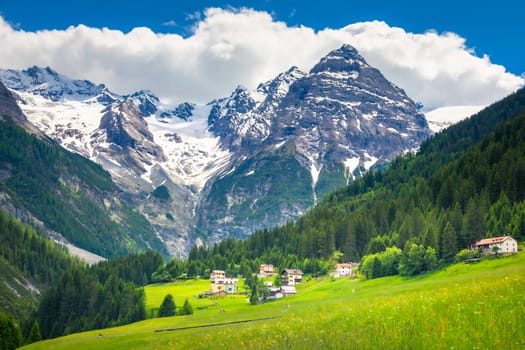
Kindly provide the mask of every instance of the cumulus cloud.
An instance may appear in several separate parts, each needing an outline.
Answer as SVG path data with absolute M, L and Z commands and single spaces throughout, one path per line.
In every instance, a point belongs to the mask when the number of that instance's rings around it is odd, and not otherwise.
M 506 72 L 503 66 L 492 63 L 488 56 L 478 57 L 465 44 L 465 39 L 453 33 L 411 33 L 378 21 L 351 24 L 343 28 L 330 28 L 317 32 L 305 26 L 289 27 L 283 22 L 275 21 L 269 13 L 247 9 L 225 9 L 211 8 L 204 11 L 203 16 L 191 14 L 196 21 L 191 35 L 185 38 L 175 34 L 158 34 L 145 27 L 136 28 L 127 33 L 106 28 L 92 28 L 81 25 L 61 30 L 30 32 L 15 29 L 0 17 L 0 38 L 3 48 L 0 58 L 0 67 L 19 69 L 34 65 L 48 66 L 71 77 L 106 83 L 110 89 L 122 93 L 129 93 L 139 89 L 151 89 L 163 100 L 172 103 L 187 101 L 204 103 L 219 97 L 227 96 L 238 84 L 252 88 L 294 65 L 307 71 L 323 56 L 345 43 L 353 44 L 370 64 L 381 70 L 386 77 L 402 88 L 414 99 L 431 108 L 456 105 L 486 105 L 503 97 L 524 84 L 524 78 Z

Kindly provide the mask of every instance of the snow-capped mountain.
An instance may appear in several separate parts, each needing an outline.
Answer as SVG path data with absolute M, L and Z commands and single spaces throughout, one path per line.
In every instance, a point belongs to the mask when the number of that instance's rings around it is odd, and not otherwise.
M 424 117 L 403 90 L 388 82 L 378 70 L 369 66 L 353 47 L 346 45 L 327 55 L 307 73 L 293 67 L 251 91 L 239 86 L 230 96 L 200 106 L 188 102 L 177 105 L 164 105 L 151 91 L 143 90 L 124 96 L 113 93 L 104 86 L 81 80 L 73 80 L 46 68 L 33 67 L 25 71 L 0 70 L 0 80 L 19 96 L 19 105 L 32 123 L 66 148 L 96 161 L 112 174 L 114 180 L 123 190 L 122 198 L 144 214 L 153 223 L 172 254 L 183 255 L 194 242 L 212 242 L 231 235 L 242 237 L 259 228 L 274 226 L 295 218 L 306 210 L 325 194 L 342 185 L 374 166 L 379 166 L 401 153 L 415 149 L 431 132 Z M 168 190 L 169 198 L 159 198 L 153 194 L 161 185 Z
M 96 85 L 89 81 L 85 80 L 73 80 L 56 72 L 49 67 L 41 68 L 35 66 L 22 71 L 10 70 L 2 70 L 2 82 L 8 87 L 15 90 L 42 96 L 54 102 L 65 99 L 70 100 L 82 100 L 99 95 L 104 91 L 105 85 L 102 84 Z
M 216 239 L 233 234 L 241 237 L 254 229 L 275 226 L 297 217 L 324 195 L 358 176 L 375 165 L 380 165 L 407 151 L 413 150 L 431 134 L 425 118 L 418 110 L 417 106 L 402 90 L 386 80 L 378 70 L 369 66 L 353 47 L 346 45 L 326 56 L 306 74 L 295 68 L 262 85 L 254 93 L 238 87 L 229 98 L 214 102 L 210 118 L 211 130 L 221 138 L 221 142 L 234 154 L 243 154 L 242 158 L 236 157 L 235 169 L 210 184 L 210 195 L 200 204 L 198 227 L 214 234 Z

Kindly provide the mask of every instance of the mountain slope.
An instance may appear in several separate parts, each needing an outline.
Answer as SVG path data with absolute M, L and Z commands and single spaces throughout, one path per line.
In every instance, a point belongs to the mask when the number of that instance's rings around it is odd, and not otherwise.
M 14 123 L 11 117 L 3 115 L 0 124 L 0 202 L 4 208 L 22 220 L 36 225 L 58 240 L 65 240 L 80 247 L 106 257 L 125 254 L 138 250 L 153 249 L 164 251 L 162 243 L 156 236 L 149 224 L 142 216 L 124 205 L 118 199 L 119 191 L 111 181 L 110 175 L 99 166 L 78 155 L 65 150 L 46 138 L 39 138 L 29 134 Z
M 27 318 L 37 305 L 37 300 L 44 289 L 58 282 L 63 272 L 75 265 L 80 265 L 79 261 L 75 260 L 56 244 L 38 234 L 32 227 L 23 224 L 2 210 L 0 211 L 0 310 L 12 314 L 16 319 L 21 320 Z

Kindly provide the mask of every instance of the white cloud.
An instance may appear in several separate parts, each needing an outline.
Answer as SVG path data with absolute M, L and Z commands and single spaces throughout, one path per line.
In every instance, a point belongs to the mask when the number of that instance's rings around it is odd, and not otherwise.
M 175 27 L 177 26 L 177 22 L 173 20 L 168 20 L 170 21 L 163 22 L 162 25 L 164 26 L 171 27 Z
M 63 30 L 28 32 L 15 29 L 0 17 L 0 41 L 3 49 L 0 58 L 0 67 L 21 69 L 34 65 L 47 66 L 72 77 L 106 83 L 110 89 L 124 94 L 139 89 L 151 89 L 165 101 L 178 102 L 184 101 L 207 102 L 214 98 L 226 96 L 239 84 L 252 88 L 294 65 L 308 71 L 323 55 L 345 43 L 355 46 L 370 64 L 380 69 L 386 77 L 404 89 L 414 100 L 423 102 L 428 108 L 456 105 L 485 105 L 499 99 L 523 85 L 525 79 L 506 72 L 504 67 L 491 63 L 488 56 L 478 57 L 464 44 L 466 40 L 453 33 L 438 34 L 432 31 L 416 35 L 378 21 L 352 24 L 344 28 L 316 31 L 307 27 L 289 27 L 285 23 L 274 21 L 270 14 L 249 9 L 233 10 L 210 8 L 201 17 L 191 14 L 196 21 L 192 34 L 186 38 L 173 34 L 158 34 L 143 26 L 126 33 L 116 30 L 92 28 L 81 25 Z

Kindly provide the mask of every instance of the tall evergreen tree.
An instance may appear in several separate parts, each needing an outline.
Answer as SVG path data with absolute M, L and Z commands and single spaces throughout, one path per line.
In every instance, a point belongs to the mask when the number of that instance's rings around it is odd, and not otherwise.
M 162 304 L 160 306 L 158 313 L 158 317 L 164 317 L 175 316 L 176 311 L 176 305 L 171 294 L 167 294 L 163 300 Z
M 193 313 L 193 309 L 187 297 L 184 302 L 183 309 L 183 314 L 186 315 L 192 315 Z
M 485 214 L 484 209 L 481 203 L 481 197 L 476 196 L 472 198 L 468 201 L 463 222 L 462 234 L 459 237 L 458 242 L 460 247 L 464 248 L 475 241 L 485 236 L 486 232 L 485 223 Z
M 451 223 L 447 222 L 445 226 L 440 247 L 441 247 L 441 258 L 445 260 L 449 260 L 453 258 L 457 251 L 457 239 L 455 230 Z
M 0 350 L 14 350 L 22 345 L 22 334 L 21 330 L 19 326 L 15 321 L 10 314 L 7 314 L 0 311 Z
M 42 340 L 42 338 L 39 324 L 37 320 L 35 320 L 32 326 L 27 339 L 26 343 L 28 344 L 36 342 Z

